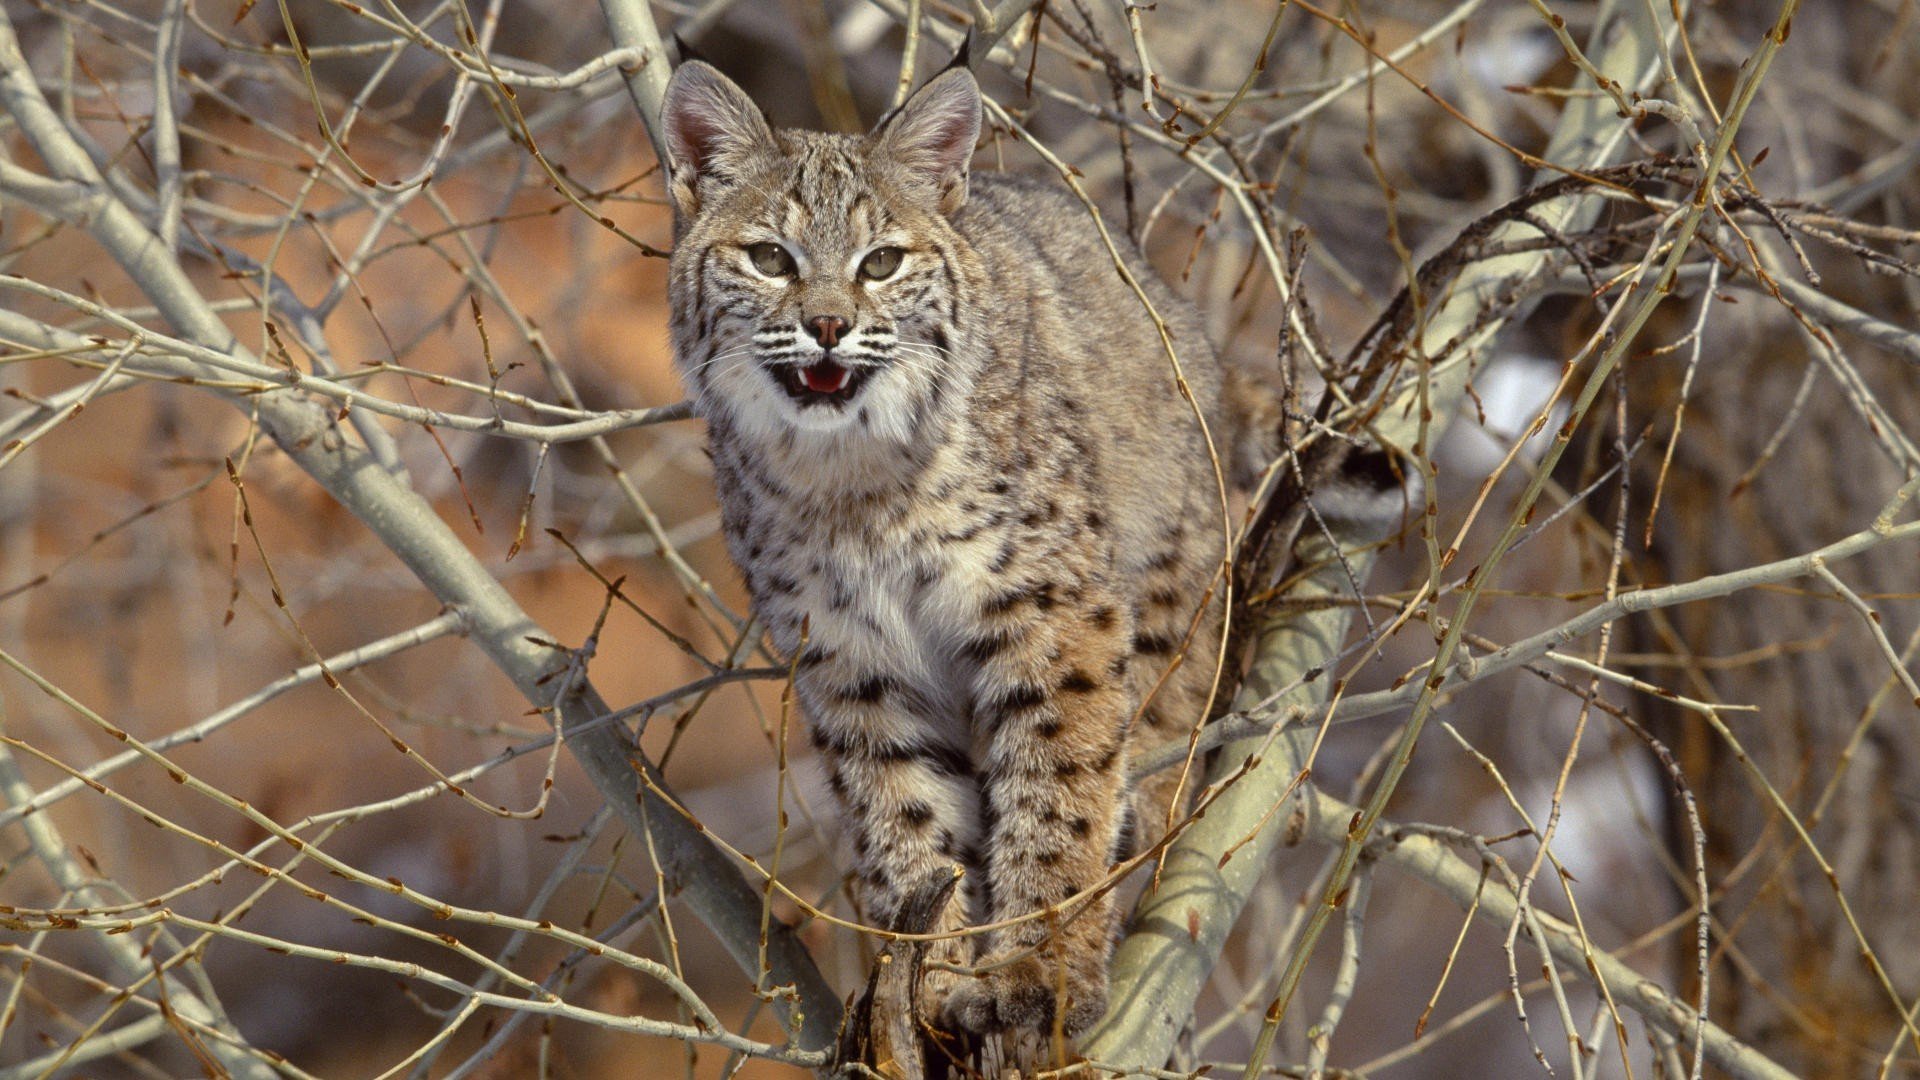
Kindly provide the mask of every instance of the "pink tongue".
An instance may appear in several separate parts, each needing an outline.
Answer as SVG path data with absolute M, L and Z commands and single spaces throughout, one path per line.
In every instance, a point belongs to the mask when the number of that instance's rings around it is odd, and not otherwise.
M 802 369 L 803 380 L 808 389 L 817 393 L 828 394 L 838 392 L 847 384 L 849 375 L 848 370 L 829 360 L 823 360 L 816 364 Z

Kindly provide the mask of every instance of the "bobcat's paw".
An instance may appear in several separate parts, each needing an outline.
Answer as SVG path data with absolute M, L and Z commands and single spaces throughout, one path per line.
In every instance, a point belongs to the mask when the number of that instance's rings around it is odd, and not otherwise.
M 1029 956 L 1000 968 L 990 958 L 979 966 L 995 968 L 979 976 L 958 976 L 946 994 L 943 1018 L 948 1025 L 983 1034 L 1015 1029 L 1050 1031 L 1063 993 L 1057 970 L 1040 962 L 1035 956 Z M 1096 976 L 1069 970 L 1065 983 L 1065 1032 L 1072 1036 L 1084 1030 L 1106 1012 L 1107 990 L 1104 970 Z
M 946 1018 L 952 1014 L 952 1002 L 962 985 L 971 981 L 969 977 L 949 970 L 928 967 L 922 971 L 915 992 L 914 1007 L 916 1015 L 924 1022 L 938 1026 L 947 1023 Z M 952 961 L 960 961 L 960 957 L 952 957 Z

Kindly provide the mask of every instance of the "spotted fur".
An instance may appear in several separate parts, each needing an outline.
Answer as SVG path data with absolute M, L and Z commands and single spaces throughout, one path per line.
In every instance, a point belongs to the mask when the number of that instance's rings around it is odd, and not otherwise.
M 1200 611 L 1224 544 L 1218 488 L 1195 408 L 1225 437 L 1220 368 L 1194 314 L 1120 238 L 1125 263 L 1167 325 L 1195 404 L 1183 399 L 1159 333 L 1082 206 L 1056 184 L 968 171 L 981 120 L 978 88 L 965 70 L 945 72 L 864 137 L 771 129 L 742 91 L 704 63 L 678 70 L 665 100 L 677 237 L 670 268 L 673 339 L 679 366 L 708 428 L 727 542 L 777 647 L 796 655 L 798 698 L 842 805 L 867 918 L 883 926 L 927 876 L 967 869 L 941 930 L 1057 910 L 1056 916 L 946 942 L 937 958 L 984 973 L 929 972 L 919 1002 L 928 1019 L 981 1031 L 1046 1027 L 1063 998 L 1070 1032 L 1103 1013 L 1115 911 L 1110 894 L 1088 899 L 1132 834 L 1152 835 L 1165 814 L 1171 777 L 1131 792 L 1125 778 L 1129 752 L 1186 734 L 1201 718 L 1215 668 L 1220 605 Z M 874 281 L 860 268 L 881 247 L 902 251 L 896 272 Z M 839 380 L 846 368 L 845 400 L 811 391 Z

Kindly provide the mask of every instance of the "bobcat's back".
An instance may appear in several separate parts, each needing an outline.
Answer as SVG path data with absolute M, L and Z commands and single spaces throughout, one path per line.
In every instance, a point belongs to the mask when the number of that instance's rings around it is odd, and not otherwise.
M 1221 415 L 1221 369 L 1193 305 L 1170 290 L 1122 232 L 1110 231 L 1111 249 L 1085 206 L 1059 184 L 1005 174 L 974 174 L 969 202 L 954 221 L 981 259 L 1004 317 L 991 323 L 994 355 L 1021 361 L 989 367 L 976 390 L 976 407 L 992 415 L 1003 408 L 1032 425 L 1046 426 L 1056 443 L 1081 453 L 1093 449 L 1103 468 L 1088 480 L 1102 490 L 1114 527 L 1117 552 L 1127 562 L 1157 557 L 1163 548 L 1158 539 L 1182 522 L 1218 536 L 1221 501 L 1199 416 L 1204 417 L 1224 468 L 1235 436 Z M 1116 249 L 1141 291 L 1137 292 L 1114 268 Z M 1168 328 L 1172 357 L 1141 294 Z M 1193 397 L 1189 404 L 1176 383 L 1175 357 Z

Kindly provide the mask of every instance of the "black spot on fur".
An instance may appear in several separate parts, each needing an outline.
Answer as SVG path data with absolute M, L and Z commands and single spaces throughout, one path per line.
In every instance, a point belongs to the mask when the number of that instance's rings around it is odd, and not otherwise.
M 954 747 L 942 745 L 924 748 L 919 755 L 929 766 L 945 776 L 956 777 L 972 775 L 973 769 L 972 761 L 964 751 Z
M 880 702 L 888 693 L 898 689 L 898 683 L 893 679 L 883 674 L 864 679 L 847 688 L 842 695 L 843 700 L 855 703 L 870 704 Z
M 1041 507 L 1030 510 L 1019 519 L 1022 525 L 1031 528 L 1053 521 L 1058 515 L 1058 505 L 1053 500 L 1049 500 Z
M 1131 854 L 1138 841 L 1138 823 L 1132 807 L 1126 806 L 1122 808 L 1120 824 L 1114 843 L 1109 855 L 1109 862 L 1117 862 Z
M 1005 613 L 1024 603 L 1030 603 L 1042 612 L 1050 610 L 1059 603 L 1052 583 L 1010 589 L 992 597 L 982 606 L 982 614 L 991 616 Z
M 844 611 L 852 606 L 855 598 L 854 591 L 846 581 L 836 575 L 831 578 L 830 583 L 829 607 L 835 611 Z
M 1017 551 L 1017 546 L 1009 540 L 1004 542 L 1001 549 L 989 566 L 989 572 L 996 574 L 1003 572 L 1011 563 Z
M 986 525 L 986 521 L 977 521 L 958 531 L 942 534 L 941 539 L 949 543 L 964 543 L 972 540 L 982 532 Z
M 1168 586 L 1154 589 L 1149 591 L 1144 598 L 1148 607 L 1170 608 L 1180 606 L 1184 596 L 1181 590 Z
M 1178 647 L 1180 640 L 1178 635 L 1169 633 L 1136 634 L 1133 643 L 1134 651 L 1139 654 L 1157 656 L 1170 654 Z
M 1048 696 L 1044 688 L 1030 683 L 1019 683 L 1002 692 L 992 700 L 987 712 L 990 716 L 998 718 L 1034 708 L 1047 703 Z
M 1066 692 L 1077 693 L 1086 693 L 1098 689 L 1099 683 L 1093 676 L 1082 669 L 1075 668 L 1068 671 L 1059 684 L 1059 689 Z
M 988 616 L 1004 614 L 1032 598 L 1032 590 L 1024 587 L 1007 590 L 991 597 L 982 605 L 981 613 Z
M 963 655 L 976 663 L 985 663 L 1006 650 L 1013 645 L 1016 639 L 1013 634 L 1001 631 L 972 638 L 963 644 L 960 650 Z

